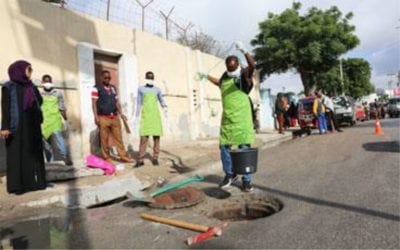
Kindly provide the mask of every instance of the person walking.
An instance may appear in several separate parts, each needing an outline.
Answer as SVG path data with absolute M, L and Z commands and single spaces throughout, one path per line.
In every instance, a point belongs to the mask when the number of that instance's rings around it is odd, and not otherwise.
M 199 73 L 200 79 L 207 79 L 214 84 L 219 87 L 222 95 L 222 102 L 223 110 L 220 131 L 220 150 L 223 169 L 225 173 L 225 177 L 219 186 L 222 188 L 227 188 L 238 178 L 237 174 L 233 172 L 231 157 L 229 151 L 233 145 L 242 149 L 249 148 L 252 143 L 254 143 L 255 137 L 253 126 L 251 108 L 247 90 L 253 86 L 252 77 L 255 66 L 255 62 L 251 55 L 245 50 L 244 45 L 240 42 L 236 42 L 236 48 L 243 53 L 246 59 L 248 65 L 245 69 L 240 68 L 238 56 L 228 56 L 225 61 L 226 71 L 221 78 L 216 78 L 210 75 Z M 246 174 L 242 176 L 242 190 L 246 192 L 252 191 L 253 187 L 251 183 L 252 179 L 252 174 Z
M 6 177 L 7 179 L 7 192 L 19 195 L 26 192 L 44 189 L 46 188 L 46 176 L 44 163 L 41 124 L 43 120 L 42 113 L 40 107 L 42 103 L 42 98 L 37 88 L 31 80 L 33 70 L 30 63 L 23 60 L 19 60 L 10 65 L 8 69 L 9 81 L 2 86 L 2 99 L 1 103 L 2 111 L 2 120 L 0 134 L 6 141 L 7 169 Z
M 326 119 L 327 123 L 327 127 L 330 132 L 333 132 L 333 128 L 338 132 L 343 132 L 343 130 L 341 130 L 336 118 L 335 110 L 334 109 L 334 105 L 332 100 L 329 96 L 321 94 L 323 93 L 321 92 L 320 92 L 322 100 L 322 104 L 324 105 L 325 109 Z
M 275 101 L 275 113 L 277 117 L 279 133 L 282 134 L 284 134 L 284 113 L 285 111 L 284 107 L 283 94 L 279 92 Z
M 283 121 L 284 127 L 283 125 L 285 131 L 286 130 L 290 127 L 289 113 L 288 110 L 289 108 L 288 99 L 282 92 L 283 113 L 284 123 Z
M 163 133 L 161 117 L 158 105 L 159 102 L 163 109 L 166 116 L 167 112 L 167 106 L 162 96 L 161 90 L 156 86 L 154 86 L 154 73 L 150 71 L 145 74 L 145 85 L 140 87 L 138 90 L 137 100 L 136 117 L 136 121 L 139 121 L 139 115 L 140 117 L 140 130 L 139 132 L 140 136 L 139 155 L 136 165 L 133 167 L 137 168 L 144 165 L 144 158 L 146 153 L 146 149 L 149 138 L 149 136 L 153 136 L 153 153 L 152 164 L 157 167 L 159 164 L 158 158 L 160 153 L 160 137 Z
M 64 100 L 62 93 L 54 89 L 54 85 L 52 81 L 52 77 L 49 75 L 43 75 L 42 78 L 43 92 L 42 90 L 41 94 L 43 98 L 43 103 L 41 107 L 43 114 L 43 122 L 41 126 L 43 136 L 45 140 L 45 144 L 44 148 L 45 150 L 46 160 L 49 162 L 53 161 L 54 158 L 53 149 L 57 150 L 57 151 L 61 156 L 66 165 L 69 166 L 73 165 L 70 156 L 65 140 L 62 133 L 63 125 L 62 119 L 67 120 L 67 115 Z
M 315 95 L 316 95 L 314 100 L 313 107 L 313 112 L 316 117 L 317 117 L 318 121 L 318 126 L 320 134 L 324 134 L 327 133 L 327 127 L 325 115 L 325 108 L 323 104 L 322 103 L 322 99 L 321 101 L 322 94 L 318 92 L 316 92 Z
M 110 135 L 112 135 L 121 162 L 134 163 L 134 160 L 128 157 L 122 141 L 121 124 L 119 116 L 126 121 L 127 117 L 123 114 L 119 103 L 117 90 L 115 86 L 111 84 L 111 76 L 109 71 L 105 70 L 101 72 L 101 83 L 96 84 L 93 89 L 91 94 L 92 100 L 92 108 L 95 120 L 95 124 L 98 126 L 100 133 L 100 140 L 102 156 L 106 161 L 111 161 L 111 157 L 108 144 Z

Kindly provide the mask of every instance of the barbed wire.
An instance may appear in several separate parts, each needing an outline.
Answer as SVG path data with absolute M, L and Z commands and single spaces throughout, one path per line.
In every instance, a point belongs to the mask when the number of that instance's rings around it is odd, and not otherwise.
M 138 29 L 142 29 L 142 24 L 145 31 L 164 38 L 181 43 L 188 46 L 184 41 L 192 39 L 200 34 L 206 35 L 202 28 L 189 20 L 181 17 L 180 13 L 185 11 L 181 0 L 92 0 L 83 1 L 81 0 L 64 0 L 63 6 L 67 9 L 85 14 L 132 28 Z M 208 37 L 214 40 L 212 44 L 213 48 L 208 52 L 221 57 L 221 51 L 224 51 L 231 43 L 223 41 L 218 41 L 210 36 Z M 144 25 L 142 19 L 142 6 L 148 3 L 150 4 L 144 10 Z M 168 19 L 161 13 L 167 14 L 173 9 Z M 168 21 L 168 29 L 166 26 L 166 21 Z

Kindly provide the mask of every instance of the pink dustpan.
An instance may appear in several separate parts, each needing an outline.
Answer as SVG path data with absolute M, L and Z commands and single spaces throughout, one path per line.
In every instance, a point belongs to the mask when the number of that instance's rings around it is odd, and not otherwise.
M 112 175 L 115 171 L 115 166 L 107 161 L 106 161 L 101 158 L 97 157 L 93 155 L 90 155 L 86 157 L 86 165 L 91 168 L 99 168 L 103 170 L 105 175 Z

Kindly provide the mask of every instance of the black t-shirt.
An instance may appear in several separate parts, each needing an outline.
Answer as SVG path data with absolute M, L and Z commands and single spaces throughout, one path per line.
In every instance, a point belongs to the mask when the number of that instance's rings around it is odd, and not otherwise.
M 237 88 L 241 89 L 244 93 L 249 94 L 254 86 L 252 79 L 247 77 L 246 71 L 242 69 L 240 78 L 235 78 L 235 84 Z M 224 79 L 229 78 L 226 71 L 220 78 L 220 83 L 222 83 Z

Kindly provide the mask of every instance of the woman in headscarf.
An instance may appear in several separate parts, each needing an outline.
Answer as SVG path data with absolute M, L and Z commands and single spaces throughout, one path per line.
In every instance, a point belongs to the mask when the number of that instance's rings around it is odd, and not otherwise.
M 46 184 L 44 163 L 42 137 L 41 131 L 42 115 L 40 107 L 42 102 L 42 98 L 38 90 L 31 80 L 32 70 L 31 64 L 25 61 L 21 60 L 15 62 L 9 66 L 8 71 L 10 81 L 4 84 L 2 91 L 2 99 L 1 103 L 2 109 L 2 121 L 0 135 L 6 140 L 7 158 L 7 190 L 9 193 L 20 194 L 27 192 L 46 188 Z

